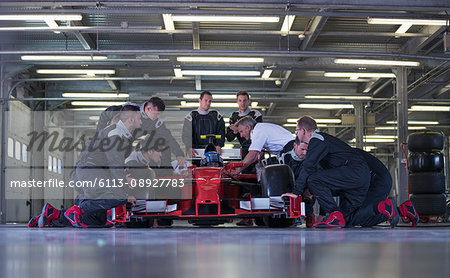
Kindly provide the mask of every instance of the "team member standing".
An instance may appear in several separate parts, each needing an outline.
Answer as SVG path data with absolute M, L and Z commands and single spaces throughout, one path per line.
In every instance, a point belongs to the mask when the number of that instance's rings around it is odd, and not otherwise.
M 221 114 L 215 110 L 210 110 L 211 103 L 213 98 L 211 93 L 209 91 L 205 91 L 200 94 L 199 100 L 199 109 L 190 112 L 185 118 L 182 134 L 182 140 L 186 147 L 186 154 L 194 156 L 199 154 L 193 149 L 200 148 L 205 148 L 209 143 L 208 139 L 201 139 L 201 135 L 205 135 L 212 134 L 221 136 L 221 138 L 215 140 L 216 149 L 219 154 L 221 154 L 221 149 L 224 145 L 225 137 L 225 125 L 224 120 Z
M 315 120 L 310 117 L 306 116 L 298 119 L 296 131 L 298 139 L 302 142 L 308 143 L 307 153 L 301 169 L 300 173 L 295 182 L 293 193 L 287 193 L 282 196 L 296 197 L 302 194 L 307 187 L 316 198 L 324 212 L 329 214 L 325 220 L 314 225 L 319 228 L 340 227 L 344 227 L 351 214 L 362 205 L 368 190 L 370 182 L 370 172 L 367 164 L 364 159 L 358 154 L 348 145 L 339 139 L 318 130 Z M 333 198 L 333 193 L 337 193 L 341 197 L 339 207 Z
M 257 122 L 261 123 L 263 120 L 262 115 L 259 111 L 255 110 L 251 110 L 249 107 L 250 101 L 249 95 L 247 91 L 239 91 L 236 96 L 237 97 L 236 101 L 239 107 L 238 111 L 233 112 L 230 118 L 230 123 L 227 129 L 226 138 L 230 143 L 237 138 L 241 145 L 242 149 L 242 157 L 246 156 L 252 140 L 246 140 L 245 138 L 241 137 L 236 127 L 235 128 L 235 123 L 241 119 L 246 116 L 250 116 Z

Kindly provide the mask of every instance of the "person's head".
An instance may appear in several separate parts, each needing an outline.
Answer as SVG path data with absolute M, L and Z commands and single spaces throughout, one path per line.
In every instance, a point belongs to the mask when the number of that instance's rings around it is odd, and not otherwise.
M 249 95 L 247 91 L 239 91 L 236 96 L 238 96 L 237 97 L 236 101 L 239 107 L 239 111 L 242 112 L 243 112 L 249 107 L 250 101 Z
M 161 150 L 157 149 L 157 148 L 153 143 L 152 145 L 152 140 L 154 141 L 152 136 L 148 134 L 141 143 L 139 149 L 147 160 L 154 164 L 158 164 L 160 162 L 161 156 Z
M 241 137 L 247 139 L 245 140 L 250 140 L 250 133 L 252 129 L 253 129 L 257 122 L 250 116 L 245 116 L 235 123 L 235 127 L 236 127 Z
M 313 132 L 317 129 L 317 125 L 315 120 L 312 117 L 308 116 L 303 116 L 297 121 L 296 134 L 300 141 L 300 142 L 309 143 L 309 141 Z
M 294 151 L 295 153 L 300 159 L 304 159 L 306 156 L 308 145 L 307 143 L 301 142 L 300 141 L 298 137 L 297 136 L 294 142 Z
M 164 101 L 161 98 L 157 97 L 151 97 L 150 100 L 145 103 L 144 108 L 144 112 L 148 117 L 149 118 L 153 120 L 160 118 L 162 113 L 165 109 L 165 105 Z
M 212 94 L 208 91 L 204 91 L 200 94 L 199 103 L 199 108 L 204 111 L 210 110 L 208 109 L 210 108 L 212 101 Z
M 124 105 L 121 110 L 119 114 L 119 120 L 122 121 L 127 128 L 130 132 L 134 131 L 136 129 L 140 128 L 142 123 L 141 118 L 140 110 L 139 106 L 133 105 Z

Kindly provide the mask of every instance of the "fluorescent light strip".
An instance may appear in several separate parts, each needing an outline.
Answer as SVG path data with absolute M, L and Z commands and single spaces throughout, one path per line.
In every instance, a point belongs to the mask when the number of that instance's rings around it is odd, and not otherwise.
M 341 119 L 329 118 L 315 118 L 313 119 L 317 122 L 315 123 L 334 123 L 338 124 L 342 122 L 342 120 Z M 289 123 L 297 123 L 298 119 L 290 118 L 288 118 L 287 121 Z
M 428 25 L 441 26 L 446 25 L 446 20 L 421 19 L 403 19 L 398 18 L 394 19 L 388 18 L 368 18 L 367 20 L 368 24 L 382 24 L 401 25 L 405 24 L 422 25 Z
M 96 121 L 98 121 L 100 117 L 101 116 L 89 116 L 89 120 Z
M 284 33 L 288 33 L 290 30 L 292 26 L 296 16 L 294 15 L 286 15 L 285 17 L 280 31 Z
M 385 126 L 383 127 L 375 127 L 375 130 L 396 130 L 399 128 L 395 126 Z M 408 126 L 408 130 L 422 130 L 427 128 L 424 126 Z
M 407 32 L 412 25 L 411 23 L 405 23 L 401 25 L 395 33 L 398 34 L 403 34 Z
M 213 99 L 236 99 L 236 95 L 228 94 L 213 94 Z M 183 94 L 183 98 L 186 99 L 198 99 L 200 96 L 200 94 Z
M 370 100 L 373 98 L 370 96 L 340 96 L 322 95 L 305 95 L 304 99 L 305 98 L 310 99 L 338 99 L 363 100 Z
M 54 28 L 58 28 L 59 26 L 54 20 L 50 19 L 46 19 L 45 22 L 49 27 Z M 56 31 L 53 32 L 57 34 L 61 33 L 62 32 Z
M 366 135 L 368 136 L 363 136 L 364 139 L 395 139 L 398 137 L 395 135 Z
M 96 61 L 107 60 L 107 56 L 63 56 L 43 55 L 23 55 L 22 57 L 21 55 L 21 60 L 28 61 Z
M 325 78 L 326 77 L 346 77 L 350 78 L 355 79 L 363 77 L 370 78 L 395 78 L 395 74 L 391 73 L 365 73 L 347 72 L 328 72 L 324 73 Z
M 410 120 L 412 121 L 408 121 L 408 124 L 417 125 L 437 125 L 440 123 L 437 121 L 418 121 Z M 397 121 L 387 121 L 386 124 L 395 124 L 393 125 L 397 124 Z
M 367 138 L 369 139 L 365 139 L 362 141 L 369 143 L 394 143 L 395 141 L 395 139 L 391 139 L 375 138 Z M 356 141 L 355 137 L 354 139 L 353 139 L 348 142 L 352 143 L 355 143 Z
M 102 74 L 104 75 L 115 74 L 115 70 L 97 70 L 77 69 L 38 69 L 36 72 L 40 74 L 76 74 L 85 75 L 83 74 L 89 75 Z
M 418 105 L 414 105 L 407 111 L 425 111 L 442 112 L 450 112 L 450 106 L 434 106 Z
M 264 58 L 236 57 L 177 57 L 177 61 L 182 62 L 198 62 L 217 63 L 260 63 L 264 62 Z
M 261 78 L 266 79 L 268 79 L 272 73 L 274 71 L 272 70 L 264 70 L 263 74 L 262 74 Z
M 72 100 L 71 105 L 76 106 L 108 106 L 121 105 L 125 103 L 126 102 L 112 102 L 114 101 L 109 102 L 91 101 L 73 101 Z
M 352 109 L 354 108 L 352 104 L 299 104 L 298 107 L 300 108 L 319 109 Z
M 211 107 L 220 108 L 237 108 L 239 107 L 237 103 L 213 103 L 212 102 Z M 180 102 L 181 105 L 187 107 L 199 107 L 199 103 L 197 102 L 182 102 L 184 101 Z
M 172 70 L 174 70 L 175 77 L 183 77 L 182 70 L 180 69 L 176 68 Z
M 72 98 L 103 98 L 101 97 L 108 98 L 128 98 L 129 96 L 129 94 L 125 93 L 121 94 L 109 93 L 63 93 L 62 95 L 63 97 Z
M 379 60 L 359 59 L 336 59 L 335 58 L 334 63 L 341 64 L 345 64 L 366 65 L 377 65 L 398 66 L 419 66 L 420 64 L 419 62 L 409 61 L 405 61 L 385 60 Z
M 163 18 L 164 26 L 165 24 L 165 29 L 171 31 L 175 30 L 174 21 L 173 23 L 172 15 L 170 14 L 162 14 Z
M 257 102 L 251 102 L 251 105 L 249 105 L 253 108 L 257 108 L 259 103 Z
M 208 70 L 183 70 L 181 71 L 182 75 L 195 75 L 214 76 L 259 76 L 261 72 L 257 71 L 228 71 Z
M 198 22 L 250 22 L 259 23 L 257 22 L 264 23 L 274 23 L 279 22 L 279 17 L 274 16 L 270 17 L 268 16 L 264 17 L 250 16 L 206 16 L 196 15 L 192 16 L 186 15 L 172 15 L 173 21 L 177 21 Z
M 106 109 L 103 107 L 98 108 L 94 108 L 88 107 L 90 108 L 69 108 L 66 110 L 79 111 L 103 111 Z
M 0 20 L 15 21 L 28 20 L 33 21 L 59 20 L 57 21 L 81 21 L 82 19 L 82 15 L 80 14 L 39 14 L 41 15 L 34 14 L 30 14 L 28 15 L 0 15 Z

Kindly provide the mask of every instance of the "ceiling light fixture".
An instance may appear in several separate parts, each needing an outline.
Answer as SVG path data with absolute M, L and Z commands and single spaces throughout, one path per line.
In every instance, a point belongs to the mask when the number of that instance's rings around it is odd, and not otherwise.
M 352 104 L 299 104 L 298 106 L 299 108 L 314 109 L 352 109 L 354 108 Z
M 213 103 L 215 102 L 211 103 L 211 107 L 216 108 L 237 108 L 239 107 L 237 103 Z M 199 103 L 197 102 L 184 102 L 186 103 L 181 102 L 181 105 L 185 107 L 199 107 Z
M 192 75 L 217 76 L 259 76 L 261 72 L 257 71 L 232 71 L 212 70 L 183 70 L 181 71 L 182 75 Z
M 107 106 L 121 105 L 125 103 L 126 102 L 119 102 L 109 101 L 105 102 L 95 101 L 73 101 L 72 100 L 71 105 L 76 106 Z
M 290 30 L 296 17 L 295 15 L 286 15 L 285 17 L 280 31 L 285 34 L 289 33 Z
M 395 33 L 398 34 L 403 34 L 407 32 L 412 25 L 411 23 L 405 23 L 401 25 Z
M 62 96 L 68 98 L 128 98 L 130 94 L 126 93 L 118 94 L 112 93 L 63 93 Z
M 216 63 L 262 63 L 264 62 L 264 58 L 250 57 L 177 57 L 177 61 L 180 62 L 197 62 Z
M 331 118 L 315 118 L 313 119 L 317 122 L 315 123 L 333 123 L 338 124 L 342 122 L 342 120 L 341 119 Z M 287 121 L 289 123 L 298 123 L 296 122 L 300 119 L 296 118 L 288 118 Z
M 175 77 L 183 77 L 182 70 L 178 68 L 174 68 L 173 71 L 174 69 L 174 73 Z
M 107 60 L 107 56 L 73 56 L 49 55 L 23 55 L 22 57 L 21 55 L 21 60 L 28 61 L 96 61 Z
M 376 65 L 397 66 L 419 66 L 420 64 L 419 62 L 411 61 L 405 61 L 385 60 L 380 60 L 360 59 L 336 59 L 335 58 L 334 63 L 341 64 L 345 64 L 366 65 Z
M 444 106 L 420 105 L 413 105 L 408 111 L 424 111 L 443 112 L 450 112 L 450 106 Z
M 375 130 L 396 130 L 399 128 L 395 126 L 384 126 L 382 127 L 375 127 Z M 422 130 L 427 128 L 424 126 L 408 126 L 408 130 Z
M 274 23 L 279 22 L 279 16 L 218 16 L 188 15 L 172 15 L 173 22 L 174 21 L 199 22 L 243 22 L 266 23 Z
M 346 95 L 348 96 L 340 96 L 322 95 L 305 95 L 304 98 L 311 99 L 336 99 L 355 100 L 370 100 L 373 98 L 370 96 L 357 96 L 359 95 L 352 96 Z
M 236 99 L 236 95 L 228 94 L 213 94 L 213 99 Z M 186 99 L 198 99 L 200 95 L 201 94 L 183 94 L 183 98 Z
M 259 103 L 257 102 L 251 102 L 251 107 L 253 108 L 257 108 Z
M 442 26 L 446 25 L 446 20 L 426 19 L 417 19 L 395 18 L 368 18 L 367 20 L 368 24 L 382 24 L 401 25 L 405 24 L 420 25 L 427 25 Z
M 326 77 L 347 77 L 351 79 L 366 78 L 395 78 L 395 74 L 391 73 L 366 73 L 348 72 L 328 72 L 324 73 L 325 78 Z
M 395 139 L 383 138 L 367 138 L 363 140 L 363 141 L 367 143 L 394 143 L 395 141 Z M 355 138 L 348 142 L 352 143 L 355 143 L 356 141 L 356 139 Z
M 173 19 L 171 14 L 162 14 L 163 18 L 164 25 L 166 30 L 172 31 L 175 30 L 174 23 Z
M 111 70 L 93 69 L 38 69 L 36 72 L 39 74 L 64 74 L 85 75 L 94 75 L 98 74 L 105 75 L 110 75 L 115 74 L 115 70 Z
M 415 125 L 437 125 L 440 123 L 437 121 L 422 121 L 408 120 L 408 124 Z M 392 124 L 396 125 L 397 123 L 397 121 L 387 121 L 386 124 Z
M 23 21 L 21 20 L 28 21 L 26 20 L 33 21 L 42 21 L 51 20 L 56 21 L 54 20 L 61 21 L 81 21 L 82 19 L 82 15 L 80 14 L 31 14 L 25 15 L 0 15 L 0 20 L 11 21 Z
M 263 74 L 261 76 L 262 79 L 268 79 L 272 73 L 274 71 L 272 70 L 264 70 Z

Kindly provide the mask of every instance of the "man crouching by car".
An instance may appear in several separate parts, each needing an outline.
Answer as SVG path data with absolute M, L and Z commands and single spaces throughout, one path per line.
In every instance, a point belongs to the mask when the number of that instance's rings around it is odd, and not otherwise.
M 141 127 L 141 120 L 138 106 L 124 106 L 119 115 L 119 121 L 104 128 L 88 141 L 84 149 L 78 158 L 75 169 L 71 176 L 71 182 L 84 182 L 87 186 L 82 187 L 76 201 L 74 206 L 66 210 L 58 210 L 46 202 L 39 217 L 35 217 L 30 220 L 29 226 L 37 226 L 41 227 L 52 226 L 71 226 L 79 228 L 94 227 L 104 227 L 107 219 L 107 210 L 124 205 L 128 202 L 135 203 L 136 199 L 132 196 L 128 196 L 128 191 L 131 178 L 125 174 L 125 160 L 132 149 L 132 132 Z

